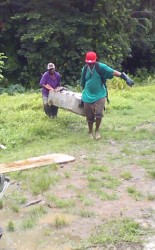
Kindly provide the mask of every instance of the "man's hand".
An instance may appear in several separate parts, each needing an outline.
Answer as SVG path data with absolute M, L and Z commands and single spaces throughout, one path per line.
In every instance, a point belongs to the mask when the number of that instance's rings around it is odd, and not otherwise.
M 128 86 L 132 87 L 134 85 L 134 81 L 130 78 L 123 72 L 124 73 L 121 73 L 120 77 L 125 80 Z
M 62 86 L 58 87 L 53 91 L 57 92 L 60 92 L 64 90 L 65 90 L 67 89 Z
M 44 87 L 49 90 L 55 90 L 48 84 L 47 83 Z

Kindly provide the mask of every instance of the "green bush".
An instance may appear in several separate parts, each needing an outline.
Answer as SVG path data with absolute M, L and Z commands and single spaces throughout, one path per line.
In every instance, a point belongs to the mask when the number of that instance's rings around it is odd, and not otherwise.
M 12 84 L 7 87 L 0 87 L 0 94 L 7 93 L 9 94 L 7 95 L 14 95 L 16 93 L 24 93 L 25 92 L 25 88 L 19 84 L 14 84 L 16 85 Z

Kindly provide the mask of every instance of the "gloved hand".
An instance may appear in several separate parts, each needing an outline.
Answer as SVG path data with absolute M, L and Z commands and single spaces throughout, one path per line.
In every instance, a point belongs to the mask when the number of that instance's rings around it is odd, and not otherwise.
M 134 81 L 130 78 L 123 72 L 122 72 L 120 76 L 121 78 L 125 80 L 128 86 L 132 87 L 134 85 Z

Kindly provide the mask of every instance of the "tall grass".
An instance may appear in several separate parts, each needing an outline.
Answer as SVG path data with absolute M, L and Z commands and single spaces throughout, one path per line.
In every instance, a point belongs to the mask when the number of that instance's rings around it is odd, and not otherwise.
M 155 158 L 154 154 L 155 126 L 155 107 L 154 103 L 155 87 L 155 80 L 152 85 L 146 86 L 134 86 L 133 88 L 117 86 L 115 88 L 109 88 L 110 106 L 106 105 L 106 108 L 101 128 L 102 139 L 98 141 L 89 139 L 87 131 L 87 124 L 85 118 L 64 110 L 59 110 L 57 119 L 49 119 L 43 112 L 41 93 L 32 93 L 16 94 L 10 97 L 6 94 L 0 95 L 0 143 L 5 145 L 8 148 L 0 151 L 0 163 L 24 159 L 35 156 L 52 153 L 64 153 L 76 156 L 75 164 L 61 165 L 50 165 L 43 168 L 32 169 L 25 171 L 14 172 L 9 174 L 12 183 L 8 191 L 8 197 L 4 201 L 0 203 L 0 209 L 7 208 L 7 214 L 10 210 L 10 221 L 7 227 L 9 231 L 19 231 L 35 229 L 40 218 L 47 212 L 48 215 L 57 211 L 58 215 L 66 211 L 80 217 L 80 221 L 83 220 L 88 221 L 88 227 L 90 219 L 96 228 L 95 218 L 98 217 L 102 223 L 103 219 L 97 212 L 100 208 L 103 215 L 106 208 L 103 203 L 109 204 L 111 210 L 120 198 L 119 190 L 135 202 L 147 198 L 148 202 L 154 201 L 154 194 L 144 190 L 139 190 L 139 181 L 143 181 L 145 177 L 140 176 L 137 184 L 133 184 L 134 180 L 137 180 L 138 171 L 142 166 L 146 172 L 146 177 L 152 182 L 155 177 L 154 166 Z M 92 238 L 88 239 L 90 246 L 99 245 L 116 244 L 122 240 L 129 242 L 139 242 L 141 231 L 139 225 L 130 219 L 116 218 L 116 220 L 107 221 Z M 64 217 L 58 216 L 54 223 L 53 232 L 64 226 L 70 227 L 70 221 Z M 28 208 L 25 203 L 37 202 L 38 200 L 42 200 L 42 206 L 33 210 L 28 213 Z M 74 223 L 78 223 L 77 219 Z
M 64 110 L 59 110 L 58 118 L 54 120 L 50 120 L 43 112 L 41 93 L 26 93 L 24 94 L 17 94 L 13 96 L 9 96 L 6 94 L 1 95 L 0 108 L 0 142 L 6 146 L 8 150 L 0 151 L 0 158 L 2 162 L 21 159 L 47 153 L 58 152 L 69 153 L 70 151 L 74 151 L 74 144 L 78 147 L 85 147 L 89 148 L 93 142 L 90 142 L 87 136 L 87 126 L 85 118 Z M 106 109 L 101 130 L 104 135 L 104 140 L 108 140 L 112 139 L 117 140 L 127 140 L 133 138 L 138 139 L 136 140 L 148 139 L 152 140 L 154 135 L 154 128 L 147 129 L 147 124 L 155 124 L 155 108 L 154 101 L 155 85 L 148 86 L 134 87 L 121 90 L 117 90 L 111 89 L 109 95 L 112 103 Z

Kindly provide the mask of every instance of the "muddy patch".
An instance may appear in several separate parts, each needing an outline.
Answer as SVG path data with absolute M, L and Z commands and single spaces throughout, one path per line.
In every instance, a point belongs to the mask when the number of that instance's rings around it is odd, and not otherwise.
M 155 227 L 154 218 L 155 200 L 153 196 L 155 189 L 155 181 L 147 176 L 145 169 L 133 163 L 133 159 L 128 158 L 128 162 L 123 162 L 121 158 L 121 153 L 122 145 L 112 141 L 108 146 L 104 145 L 91 154 L 87 149 L 75 154 L 76 161 L 66 164 L 61 165 L 55 170 L 49 169 L 49 175 L 56 174 L 61 178 L 59 182 L 50 186 L 49 190 L 37 196 L 33 196 L 32 193 L 27 192 L 24 188 L 25 180 L 13 180 L 3 200 L 3 207 L 0 211 L 0 224 L 3 228 L 4 232 L 0 242 L 0 250 L 69 250 L 73 249 L 84 240 L 87 240 L 90 236 L 95 234 L 97 228 L 105 223 L 107 219 L 129 217 L 139 222 L 142 226 L 150 228 Z M 97 178 L 104 174 L 104 171 L 99 171 L 97 167 L 107 169 L 109 175 L 119 180 L 120 184 L 114 188 L 100 187 L 109 194 L 114 192 L 117 198 L 113 200 L 102 200 L 95 188 L 91 189 L 89 185 L 89 180 L 88 176 Z M 119 243 L 114 246 L 94 246 L 86 249 L 107 249 L 117 250 L 132 249 L 132 250 L 149 249 L 154 243 L 154 239 L 146 236 L 145 241 L 145 245 L 130 243 Z M 35 213 L 40 205 L 46 212 L 38 216 L 32 228 L 23 229 L 21 225 L 25 218 L 31 218 L 32 212 Z M 19 211 L 15 211 L 12 202 L 12 197 L 16 191 L 27 198 L 26 204 L 17 203 Z M 127 191 L 128 187 L 133 187 L 143 195 L 137 198 L 133 196 Z M 128 181 L 120 176 L 123 171 L 129 171 L 132 177 Z M 10 231 L 8 227 L 10 221 L 14 222 L 14 230 Z M 26 205 L 35 200 L 40 200 L 39 204 L 34 204 L 26 207 Z M 47 196 L 56 196 L 57 202 L 53 199 L 51 202 Z M 152 194 L 152 199 L 148 200 L 148 194 Z M 96 168 L 95 172 L 90 172 L 93 168 Z M 98 181 L 102 181 L 101 177 Z

